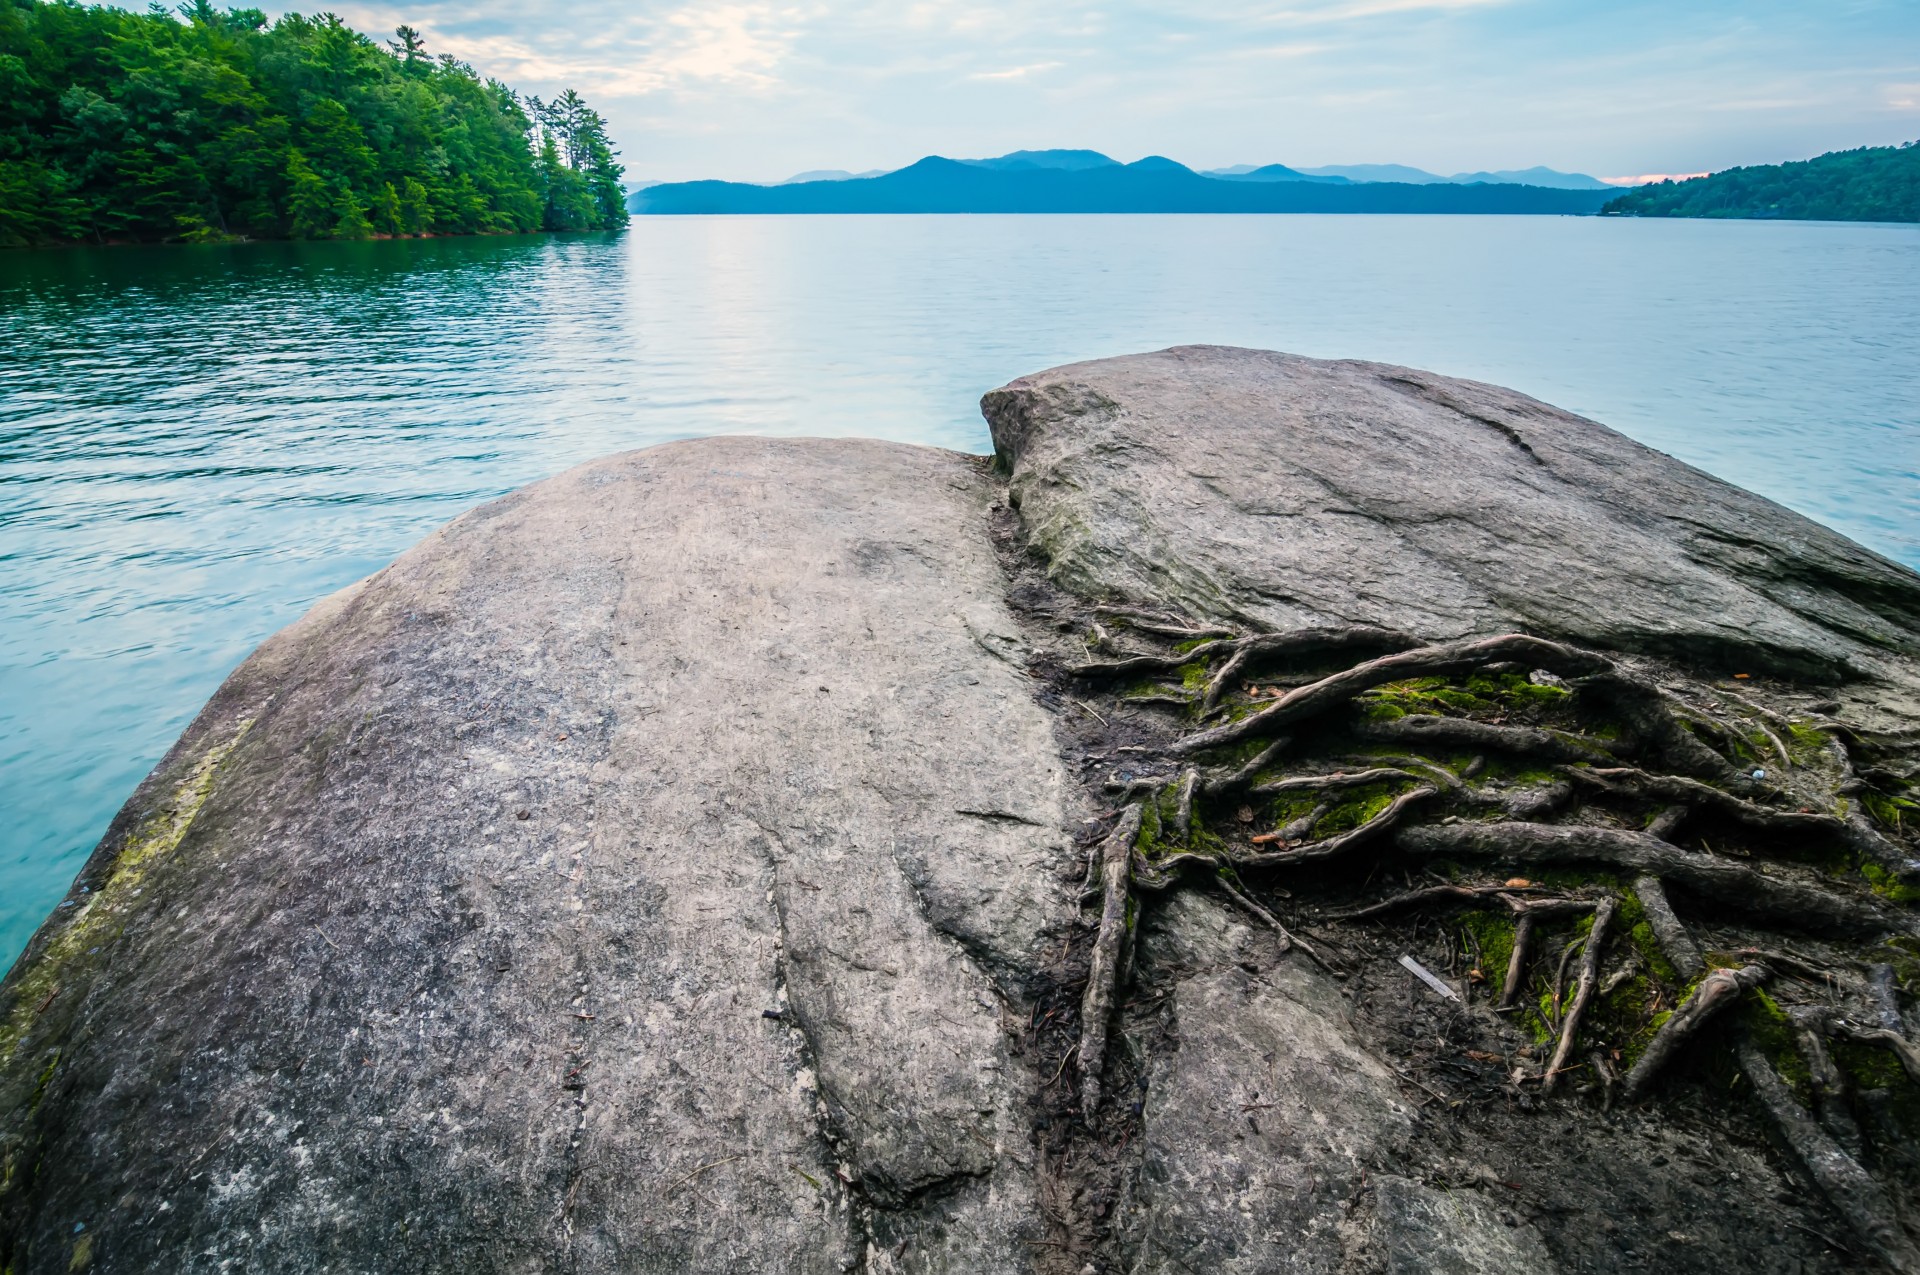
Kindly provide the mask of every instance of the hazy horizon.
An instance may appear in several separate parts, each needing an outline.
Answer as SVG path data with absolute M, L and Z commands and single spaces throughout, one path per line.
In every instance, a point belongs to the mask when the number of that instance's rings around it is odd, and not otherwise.
M 1642 0 L 1594 7 L 1513 0 L 1283 0 L 1284 8 L 1246 3 L 1070 6 L 1044 12 L 941 0 L 887 6 L 863 0 L 687 0 L 631 5 L 585 0 L 561 10 L 494 0 L 346 4 L 340 16 L 373 35 L 406 21 L 424 31 L 431 51 L 452 53 L 528 93 L 576 87 L 606 115 L 632 175 L 645 180 L 712 178 L 773 182 L 807 169 L 897 169 L 929 154 L 974 157 L 1057 147 L 1098 149 L 1123 161 L 1163 153 L 1201 170 L 1237 164 L 1403 164 L 1442 174 L 1545 166 L 1604 178 L 1707 171 L 1920 137 L 1920 7 L 1902 0 L 1859 0 L 1811 9 L 1777 0 L 1711 0 L 1683 9 Z

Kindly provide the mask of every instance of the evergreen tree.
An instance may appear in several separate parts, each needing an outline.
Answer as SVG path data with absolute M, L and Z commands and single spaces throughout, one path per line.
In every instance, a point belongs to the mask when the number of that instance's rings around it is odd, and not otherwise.
M 343 181 L 336 186 L 334 204 L 337 214 L 332 237 L 344 239 L 367 239 L 373 235 L 373 227 L 366 214 L 361 208 L 351 187 Z
M 398 194 L 391 181 L 383 183 L 369 210 L 369 218 L 375 232 L 390 236 L 398 236 L 404 234 L 402 210 Z
M 611 196 L 621 172 L 598 116 L 573 92 L 547 106 L 482 77 L 456 58 L 429 55 L 417 30 L 403 26 L 385 46 L 358 34 L 335 17 L 289 14 L 272 23 L 257 9 L 217 9 L 213 0 L 182 0 L 176 15 L 156 5 L 141 13 L 62 0 L 0 0 L 0 245 L 55 242 L 522 232 L 544 228 L 605 229 L 625 224 L 625 206 Z
M 400 209 L 400 224 L 404 234 L 417 235 L 429 233 L 433 227 L 430 197 L 426 188 L 416 177 L 408 176 L 403 181 Z
M 299 150 L 289 152 L 288 177 L 290 185 L 289 206 L 292 236 L 298 238 L 319 238 L 328 236 L 339 222 L 334 194 L 314 170 Z

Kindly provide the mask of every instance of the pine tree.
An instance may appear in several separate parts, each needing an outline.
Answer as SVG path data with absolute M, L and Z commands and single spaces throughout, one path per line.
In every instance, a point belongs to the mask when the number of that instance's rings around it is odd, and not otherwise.
M 337 215 L 333 231 L 333 237 L 344 239 L 366 239 L 372 237 L 374 228 L 349 185 L 343 181 L 335 189 L 335 207 Z
M 428 73 L 432 66 L 432 57 L 425 52 L 424 41 L 419 32 L 410 26 L 403 24 L 396 28 L 397 41 L 389 41 L 388 46 L 401 61 L 403 72 L 410 77 Z
M 427 234 L 433 227 L 430 199 L 426 188 L 416 177 L 408 176 L 403 181 L 400 209 L 400 224 L 404 233 L 411 235 Z
M 378 233 L 390 236 L 399 236 L 406 232 L 403 227 L 403 215 L 399 197 L 391 181 L 383 183 L 368 212 L 374 230 Z
M 328 237 L 339 221 L 334 194 L 314 170 L 300 151 L 296 149 L 289 152 L 287 175 L 290 185 L 289 207 L 292 237 L 310 239 Z

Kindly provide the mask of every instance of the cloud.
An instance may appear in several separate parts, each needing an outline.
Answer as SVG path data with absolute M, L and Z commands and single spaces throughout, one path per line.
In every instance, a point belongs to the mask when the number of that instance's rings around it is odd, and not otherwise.
M 516 19 L 522 8 L 495 0 L 478 3 L 427 4 L 427 13 L 415 21 L 432 51 L 453 54 L 490 76 L 519 85 L 567 86 L 602 95 L 642 95 L 667 90 L 716 86 L 751 89 L 771 87 L 813 12 L 796 6 L 761 3 L 687 3 L 651 13 L 588 3 L 571 7 L 569 24 Z M 404 12 L 382 6 L 345 9 L 342 16 L 363 29 L 392 29 Z M 509 35 L 497 31 L 515 26 L 522 29 Z
M 1508 4 L 1514 0 L 1335 0 L 1329 3 L 1279 10 L 1267 16 L 1269 22 L 1301 25 L 1316 23 L 1339 23 L 1380 17 L 1406 15 L 1424 12 L 1452 12 L 1493 7 Z
M 1014 67 L 1005 70 L 977 72 L 966 78 L 974 80 L 1009 80 L 1020 79 L 1036 74 L 1060 68 L 1065 64 L 1058 61 L 1049 61 Z
M 605 114 L 638 175 L 766 177 L 806 168 L 893 166 L 925 153 L 973 154 L 1058 145 L 1092 146 L 1123 157 L 1162 152 L 1192 163 L 1397 161 L 1442 171 L 1551 166 L 1592 172 L 1695 171 L 1886 140 L 1920 109 L 1920 69 L 1903 55 L 1920 41 L 1920 8 L 1910 0 L 1857 0 L 1817 11 L 1796 0 L 1614 0 L 1599 6 L 1514 0 L 1063 0 L 1048 6 L 1002 0 L 572 0 L 564 6 L 504 0 L 351 0 L 341 15 L 361 29 L 384 34 L 403 20 L 425 31 L 431 51 L 453 53 L 527 93 L 577 88 Z

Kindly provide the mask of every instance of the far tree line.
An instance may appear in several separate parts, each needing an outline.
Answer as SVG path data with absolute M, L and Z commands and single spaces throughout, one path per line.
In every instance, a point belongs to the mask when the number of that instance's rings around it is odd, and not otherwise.
M 329 14 L 268 20 L 259 9 L 216 9 L 206 0 L 138 13 L 64 0 L 0 0 L 0 244 L 308 239 L 611 229 L 627 221 L 622 171 L 602 118 L 571 89 L 551 101 L 522 96 L 450 55 L 431 55 L 417 29 L 402 25 L 391 42 L 375 42 Z

